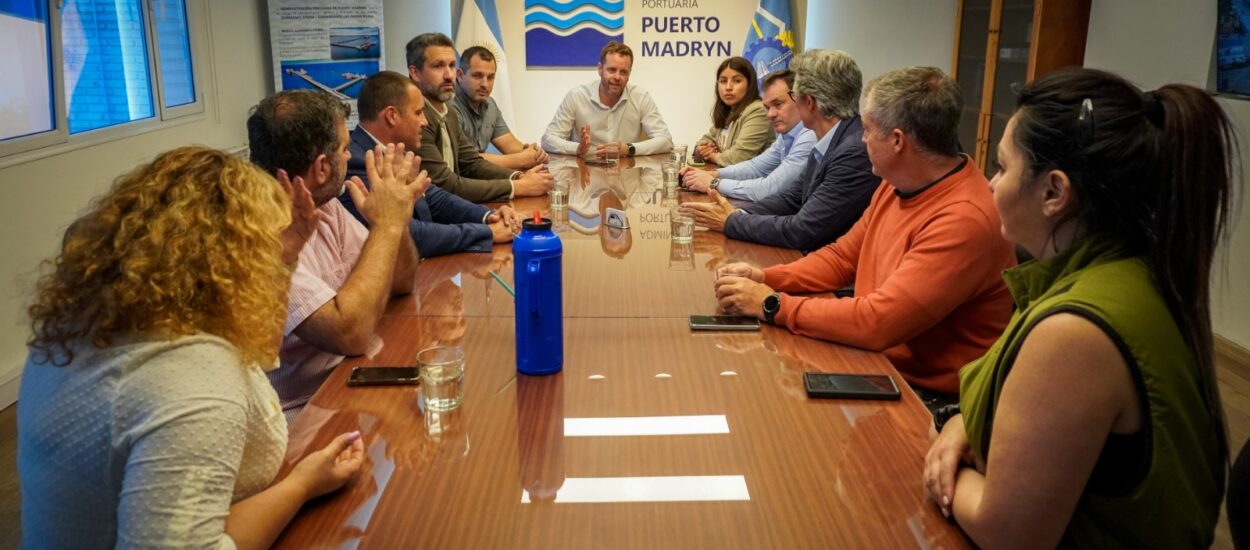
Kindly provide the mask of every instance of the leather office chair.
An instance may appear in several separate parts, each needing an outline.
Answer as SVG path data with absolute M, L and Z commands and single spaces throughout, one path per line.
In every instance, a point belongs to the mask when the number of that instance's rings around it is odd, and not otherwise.
M 1227 493 L 1227 511 L 1229 524 L 1234 546 L 1238 550 L 1250 550 L 1250 441 L 1246 442 L 1232 466 L 1229 478 Z

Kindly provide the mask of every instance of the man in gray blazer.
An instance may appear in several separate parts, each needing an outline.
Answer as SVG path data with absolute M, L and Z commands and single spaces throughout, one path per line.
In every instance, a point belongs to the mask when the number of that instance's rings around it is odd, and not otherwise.
M 485 160 L 469 138 L 464 134 L 456 112 L 447 105 L 455 94 L 456 56 L 453 43 L 449 37 L 440 33 L 426 33 L 417 36 L 407 43 L 406 49 L 409 77 L 417 84 L 425 99 L 425 115 L 429 125 L 422 130 L 421 148 L 418 153 L 434 184 L 443 189 L 473 202 L 505 201 L 511 198 L 544 195 L 552 187 L 553 179 L 542 164 L 523 172 L 508 170 Z
M 807 251 L 814 250 L 837 239 L 859 219 L 881 181 L 873 172 L 862 137 L 863 127 L 858 114 L 858 103 L 862 85 L 862 75 L 855 61 L 845 52 L 833 50 L 811 50 L 794 57 L 791 68 L 795 73 L 795 84 L 791 94 L 796 102 L 804 125 L 815 133 L 817 141 L 799 178 L 789 183 L 776 193 L 742 208 L 736 208 L 713 189 L 709 193 L 716 199 L 716 203 L 684 203 L 679 211 L 694 218 L 697 224 L 723 233 L 735 239 Z

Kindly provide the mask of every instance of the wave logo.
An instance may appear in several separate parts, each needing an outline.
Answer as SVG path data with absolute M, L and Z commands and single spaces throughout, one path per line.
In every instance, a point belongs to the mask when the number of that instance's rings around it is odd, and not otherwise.
M 623 41 L 623 19 L 624 0 L 525 0 L 525 18 L 526 63 L 530 67 L 593 67 L 598 65 L 600 49 L 611 40 Z

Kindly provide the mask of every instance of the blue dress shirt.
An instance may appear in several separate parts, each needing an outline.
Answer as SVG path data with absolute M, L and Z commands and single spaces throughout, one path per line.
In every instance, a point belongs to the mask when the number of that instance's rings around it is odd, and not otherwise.
M 788 133 L 781 134 L 766 151 L 752 159 L 725 167 L 718 170 L 721 182 L 717 191 L 728 197 L 756 201 L 776 192 L 789 182 L 800 177 L 813 147 L 817 141 L 814 132 L 807 130 L 800 120 Z

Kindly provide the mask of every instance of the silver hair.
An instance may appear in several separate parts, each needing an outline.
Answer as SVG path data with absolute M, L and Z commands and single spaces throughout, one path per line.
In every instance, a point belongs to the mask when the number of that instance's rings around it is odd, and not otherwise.
M 838 50 L 822 50 L 818 49 L 804 52 L 794 57 L 789 67 L 795 74 L 794 95 L 810 95 L 815 99 L 820 111 L 824 116 L 845 119 L 853 117 L 858 113 L 859 99 L 862 87 L 862 73 L 854 60 L 848 53 Z
M 912 67 L 891 71 L 872 80 L 865 89 L 863 100 L 865 114 L 873 119 L 883 132 L 889 132 L 897 128 L 909 135 L 919 149 L 944 156 L 955 156 L 959 154 L 958 127 L 963 107 L 962 97 L 957 83 L 941 70 L 933 67 Z

